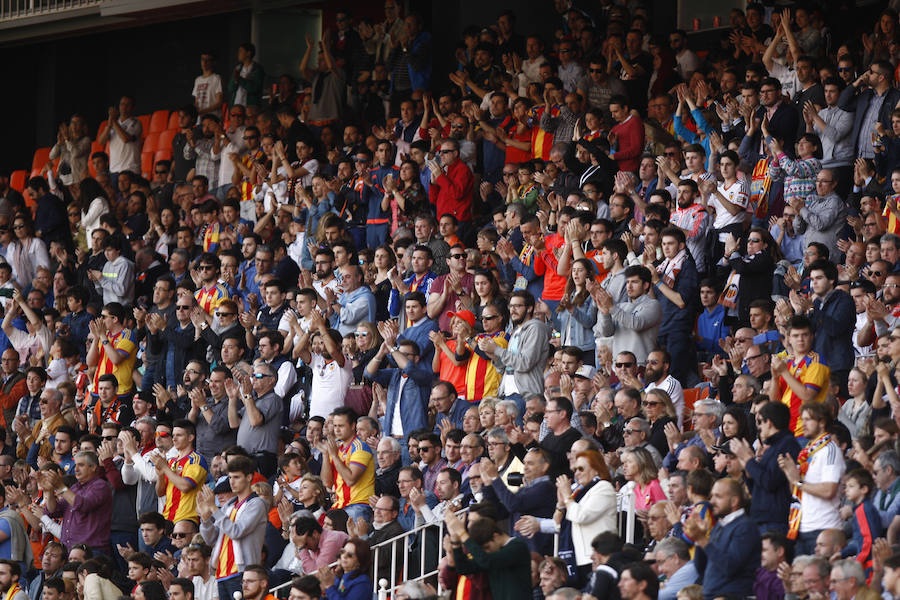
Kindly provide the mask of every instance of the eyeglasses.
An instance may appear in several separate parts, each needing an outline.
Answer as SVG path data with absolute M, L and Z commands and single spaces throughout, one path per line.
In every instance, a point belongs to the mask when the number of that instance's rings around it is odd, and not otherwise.
M 643 407 L 644 406 L 654 406 L 662 404 L 662 402 L 653 400 L 646 400 L 642 402 Z
M 113 435 L 111 436 L 102 436 L 101 439 L 105 441 L 117 440 L 117 436 Z M 43 400 L 42 403 L 45 403 Z
M 763 357 L 766 355 L 760 354 L 756 355 L 750 356 L 745 356 L 745 360 L 747 360 L 747 361 Z
M 900 284 L 892 283 L 885 283 L 883 286 L 883 288 L 896 288 L 900 287 Z
M 871 270 L 870 273 L 873 276 L 879 277 L 884 275 L 884 272 L 875 270 Z
M 161 432 L 157 432 L 155 433 L 155 437 L 163 438 L 170 437 L 171 437 L 171 433 L 163 431 Z
M 259 137 L 260 136 L 253 135 L 250 135 L 242 137 L 242 140 L 247 141 L 247 140 L 258 139 Z
M 369 334 L 366 332 L 355 332 L 354 335 L 354 337 L 367 337 Z
M 629 435 L 634 434 L 638 432 L 638 430 L 625 429 L 623 432 L 624 435 Z
M 180 539 L 188 537 L 192 535 L 194 535 L 193 534 L 185 532 L 171 532 L 173 533 L 169 536 L 175 539 Z
M 494 442 L 488 441 L 487 444 L 488 446 L 493 447 L 501 446 L 505 446 L 506 444 L 502 442 Z
M 213 270 L 216 268 L 212 265 L 199 265 L 198 268 L 200 270 Z
M 748 243 L 761 243 L 764 241 L 760 238 L 748 238 Z
M 423 446 L 419 445 L 418 447 L 419 453 L 432 450 L 434 448 L 431 446 Z
M 455 149 L 446 149 L 448 150 L 443 150 L 437 151 L 441 154 L 448 154 L 452 153 L 456 151 Z
M 155 174 L 159 174 L 161 175 L 168 174 L 168 171 L 166 170 L 155 170 Z
M 677 156 L 677 152 L 671 151 L 673 152 L 664 152 L 663 155 L 668 157 L 672 157 Z
M 451 254 L 450 253 L 449 258 L 454 259 L 464 259 L 466 258 L 466 254 L 462 253 L 454 253 L 456 254 Z
M 204 374 L 200 371 L 195 369 L 186 369 L 185 372 L 197 375 L 201 375 Z
M 179 310 L 187 310 L 191 309 L 191 306 L 189 305 L 176 305 L 176 309 Z
M 837 67 L 837 71 L 840 72 L 850 72 L 852 69 L 848 67 Z
M 482 321 L 488 321 L 496 319 L 500 317 L 499 315 L 482 315 Z
M 23 229 L 26 227 L 23 225 L 14 225 L 13 228 L 15 230 Z
M 216 314 L 216 316 L 220 318 L 225 317 L 231 317 L 236 316 L 236 313 L 224 312 L 218 311 L 214 314 Z
M 613 364 L 616 366 L 614 367 L 622 369 L 627 368 L 631 368 L 635 366 L 635 363 L 631 362 L 624 362 L 620 363 L 618 362 Z
M 254 373 L 253 372 L 252 377 L 258 380 L 264 378 L 269 377 L 273 376 L 272 375 L 260 373 Z

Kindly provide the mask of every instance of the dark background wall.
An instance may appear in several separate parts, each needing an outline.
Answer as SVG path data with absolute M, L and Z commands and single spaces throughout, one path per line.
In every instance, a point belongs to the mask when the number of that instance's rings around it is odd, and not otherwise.
M 250 38 L 250 12 L 245 11 L 132 28 L 2 49 L 0 57 L 8 78 L 0 95 L 0 105 L 7 124 L 0 148 L 0 171 L 30 168 L 33 149 L 54 144 L 58 124 L 77 112 L 86 116 L 93 138 L 100 122 L 106 118 L 108 107 L 115 104 L 122 93 L 133 94 L 137 99 L 137 114 L 145 114 L 161 108 L 171 109 L 192 101 L 190 94 L 194 77 L 199 73 L 199 55 L 208 49 L 218 55 L 220 73 L 231 68 L 237 46 Z

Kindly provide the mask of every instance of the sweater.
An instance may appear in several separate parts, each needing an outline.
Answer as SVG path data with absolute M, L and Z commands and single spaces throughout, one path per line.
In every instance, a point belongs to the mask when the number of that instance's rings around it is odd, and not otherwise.
M 695 562 L 703 578 L 703 600 L 711 600 L 718 597 L 744 597 L 752 595 L 756 572 L 760 565 L 761 543 L 757 525 L 744 513 L 743 508 L 722 518 L 712 529 L 708 544 L 703 548 L 695 545 Z
M 518 326 L 512 331 L 507 348 L 496 347 L 493 361 L 498 370 L 502 373 L 513 375 L 515 384 L 519 394 L 523 396 L 528 393 L 543 394 L 543 369 L 549 353 L 550 326 L 538 319 L 531 319 Z
M 749 513 L 753 521 L 759 525 L 767 523 L 787 523 L 791 500 L 791 487 L 778 464 L 777 459 L 781 454 L 787 454 L 796 459 L 800 451 L 800 446 L 789 430 L 777 432 L 766 441 L 768 448 L 761 457 L 751 459 L 746 463 L 747 484 L 752 495 Z
M 614 305 L 607 314 L 599 313 L 597 324 L 594 331 L 603 337 L 613 337 L 613 355 L 626 350 L 631 351 L 636 357 L 638 364 L 644 364 L 650 351 L 656 348 L 659 328 L 663 314 L 660 302 L 645 293 L 636 299 Z
M 492 597 L 496 599 L 522 599 L 531 597 L 531 578 L 530 553 L 526 544 L 518 538 L 510 538 L 498 551 L 488 553 L 469 537 L 462 546 L 453 548 L 454 561 L 461 572 L 471 570 L 488 573 Z

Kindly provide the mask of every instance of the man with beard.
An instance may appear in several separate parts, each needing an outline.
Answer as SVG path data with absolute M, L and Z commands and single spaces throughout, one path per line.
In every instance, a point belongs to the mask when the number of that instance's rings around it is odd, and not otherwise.
M 699 290 L 698 274 L 696 264 L 686 247 L 686 236 L 680 228 L 668 227 L 661 234 L 664 262 L 651 272 L 652 282 L 656 288 L 655 292 L 662 309 L 662 321 L 660 325 L 658 340 L 659 346 L 666 349 L 672 358 L 671 374 L 685 385 L 691 385 L 696 377 L 696 354 L 692 339 L 692 334 L 698 306 Z
M 756 571 L 761 563 L 761 544 L 757 526 L 744 512 L 745 498 L 742 484 L 730 478 L 723 478 L 714 484 L 710 500 L 714 516 L 719 520 L 709 533 L 708 522 L 695 512 L 685 525 L 685 533 L 695 541 L 695 563 L 703 578 L 704 600 L 710 600 L 719 596 L 745 597 L 752 594 Z
M 885 337 L 900 321 L 900 273 L 891 273 L 886 276 L 882 291 L 882 302 L 866 301 L 866 310 L 867 320 L 857 337 L 857 343 L 861 345 L 873 344 L 877 335 L 878 338 Z
M 647 364 L 644 375 L 644 379 L 647 385 L 644 389 L 645 393 L 655 389 L 662 389 L 668 394 L 676 410 L 678 426 L 681 430 L 684 407 L 684 394 L 682 386 L 669 372 L 671 362 L 671 358 L 667 351 L 655 350 L 648 355 Z
M 627 301 L 617 303 L 613 296 L 600 286 L 589 283 L 588 288 L 599 309 L 598 326 L 600 335 L 613 338 L 612 350 L 617 355 L 629 350 L 635 357 L 637 364 L 645 364 L 650 351 L 656 346 L 657 334 L 662 315 L 662 311 L 659 301 L 649 295 L 651 275 L 648 269 L 642 266 L 634 265 L 625 269 L 625 290 L 628 297 Z
M 496 367 L 503 372 L 499 388 L 499 394 L 506 399 L 515 400 L 521 413 L 525 413 L 523 395 L 527 393 L 543 393 L 543 380 L 540 366 L 546 363 L 548 352 L 548 343 L 550 336 L 550 329 L 546 323 L 534 318 L 535 298 L 526 290 L 517 290 L 512 293 L 509 301 L 510 319 L 513 330 L 506 348 L 501 347 L 493 338 L 485 337 L 479 340 L 478 345 L 480 350 L 491 357 Z
M 696 260 L 705 257 L 707 235 L 710 223 L 709 216 L 704 205 L 698 202 L 699 190 L 697 183 L 690 178 L 678 181 L 677 207 L 671 216 L 671 223 L 683 231 L 687 239 L 686 244 L 691 254 Z M 698 270 L 705 271 L 698 262 Z

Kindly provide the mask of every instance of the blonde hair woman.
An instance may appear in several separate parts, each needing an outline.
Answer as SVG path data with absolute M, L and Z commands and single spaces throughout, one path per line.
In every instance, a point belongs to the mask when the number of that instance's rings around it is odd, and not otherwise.
M 637 447 L 624 450 L 622 456 L 623 473 L 626 480 L 634 482 L 636 498 L 635 505 L 636 510 L 645 513 L 654 503 L 667 499 L 661 487 L 658 477 L 658 472 L 650 452 L 643 448 Z
M 664 429 L 671 423 L 673 427 L 677 427 L 677 416 L 675 408 L 670 396 L 666 391 L 660 388 L 655 388 L 647 392 L 642 402 L 642 409 L 652 428 L 648 442 L 664 456 L 669 452 L 668 443 Z

